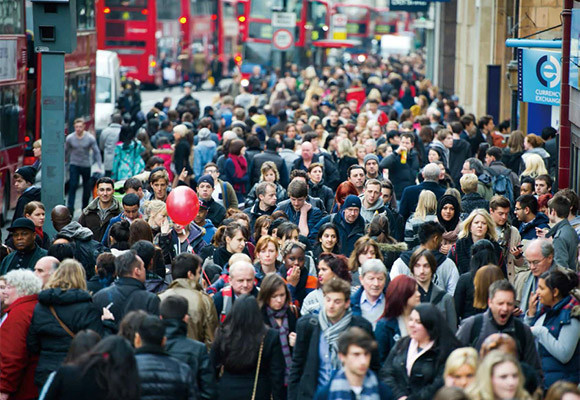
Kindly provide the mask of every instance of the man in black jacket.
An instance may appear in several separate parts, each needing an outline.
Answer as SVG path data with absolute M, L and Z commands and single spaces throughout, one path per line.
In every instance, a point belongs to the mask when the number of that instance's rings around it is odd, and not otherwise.
M 115 268 L 118 279 L 109 287 L 101 290 L 94 295 L 93 301 L 98 308 L 109 307 L 110 312 L 114 315 L 116 324 L 119 324 L 125 315 L 131 311 L 138 310 L 143 310 L 151 314 L 159 315 L 159 306 L 160 300 L 156 295 L 147 291 L 144 284 L 146 279 L 146 271 L 143 262 L 134 250 L 129 250 L 116 257 L 115 262 Z
M 324 386 L 329 382 L 331 377 L 341 366 L 338 354 L 338 337 L 350 327 L 355 326 L 362 328 L 373 337 L 372 326 L 367 320 L 360 316 L 353 315 L 350 309 L 350 284 L 340 279 L 334 279 L 324 284 L 323 289 L 325 300 L 324 309 L 317 315 L 311 315 L 305 316 L 298 321 L 296 330 L 297 336 L 293 354 L 293 360 L 289 375 L 288 396 L 290 400 L 304 400 L 313 398 L 318 386 Z M 376 349 L 372 352 L 371 369 L 376 371 L 380 368 Z
M 13 221 L 20 217 L 24 217 L 24 207 L 31 201 L 41 201 L 41 190 L 34 186 L 37 170 L 34 168 L 27 165 L 16 170 L 13 176 L 16 191 L 20 196 L 17 201 L 16 209 L 14 210 Z
M 263 215 L 271 215 L 276 208 L 277 201 L 276 190 L 276 185 L 270 182 L 260 182 L 256 188 L 256 196 L 258 201 L 253 204 L 254 205 L 243 210 L 246 215 L 250 218 L 250 226 L 253 234 L 253 230 L 256 220 Z
M 166 339 L 165 350 L 171 356 L 185 363 L 190 367 L 196 386 L 196 391 L 201 399 L 214 399 L 216 390 L 211 366 L 206 346 L 200 342 L 187 337 L 187 322 L 189 318 L 188 311 L 188 302 L 184 297 L 177 295 L 173 295 L 164 299 L 160 305 L 160 316 L 164 323 Z
M 197 193 L 200 199 L 204 200 L 208 205 L 208 212 L 206 218 L 212 221 L 215 227 L 219 226 L 225 217 L 226 213 L 226 209 L 214 200 L 212 196 L 215 186 L 215 182 L 212 176 L 208 174 L 202 176 L 198 179 L 197 186 Z
M 286 188 L 289 182 L 289 172 L 287 168 L 285 160 L 278 154 L 278 150 L 280 147 L 280 143 L 275 138 L 271 137 L 266 140 L 265 148 L 264 152 L 254 156 L 250 178 L 251 180 L 251 186 L 260 181 L 261 169 L 262 165 L 267 161 L 273 162 L 276 166 L 278 170 L 280 178 L 279 183 Z
M 191 368 L 187 364 L 172 357 L 164 350 L 167 339 L 165 335 L 165 324 L 156 316 L 146 316 L 135 334 L 134 345 L 136 349 L 135 356 L 140 379 L 141 395 L 141 400 L 197 399 Z
M 389 177 L 394 187 L 397 198 L 401 199 L 404 188 L 415 184 L 416 177 L 419 171 L 420 166 L 416 150 L 414 149 L 415 137 L 413 133 L 408 133 L 401 134 L 400 144 L 398 148 L 391 154 L 383 159 L 379 165 L 381 171 L 385 168 L 389 170 Z

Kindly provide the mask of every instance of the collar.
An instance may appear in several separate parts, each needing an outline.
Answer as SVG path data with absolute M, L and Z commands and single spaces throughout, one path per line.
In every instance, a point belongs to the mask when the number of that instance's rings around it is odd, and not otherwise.
M 154 354 L 168 356 L 168 355 L 165 351 L 162 346 L 146 344 L 143 344 L 143 345 L 135 350 L 135 354 Z
M 374 302 L 370 301 L 366 295 L 366 291 L 364 289 L 363 292 L 361 296 L 361 304 L 364 304 L 365 302 L 373 306 L 379 304 L 384 301 L 385 296 L 384 293 L 381 293 L 379 297 Z

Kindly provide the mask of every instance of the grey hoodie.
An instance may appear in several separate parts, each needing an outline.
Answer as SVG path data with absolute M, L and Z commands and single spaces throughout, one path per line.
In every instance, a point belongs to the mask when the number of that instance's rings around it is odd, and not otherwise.
M 379 199 L 370 207 L 365 209 L 364 202 L 364 196 L 362 193 L 359 197 L 361 200 L 361 207 L 360 214 L 363 218 L 365 220 L 365 224 L 369 224 L 372 220 L 375 215 L 380 213 L 385 210 L 380 210 L 385 206 L 381 197 L 377 198 Z
M 60 230 L 59 235 L 65 237 L 70 240 L 77 240 L 84 241 L 91 240 L 93 236 L 93 232 L 88 228 L 84 227 L 77 222 L 73 221 L 67 225 Z

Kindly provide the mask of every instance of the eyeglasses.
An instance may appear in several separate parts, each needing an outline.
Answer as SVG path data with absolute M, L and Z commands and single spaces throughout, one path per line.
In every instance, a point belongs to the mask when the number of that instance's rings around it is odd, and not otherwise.
M 514 210 L 517 211 L 524 210 L 521 208 L 515 207 Z
M 217 170 L 213 169 L 209 170 L 204 171 L 208 174 L 212 174 L 217 173 Z
M 540 264 L 540 263 L 546 259 L 546 257 L 543 258 L 539 260 L 527 260 L 528 264 L 531 265 L 536 266 Z

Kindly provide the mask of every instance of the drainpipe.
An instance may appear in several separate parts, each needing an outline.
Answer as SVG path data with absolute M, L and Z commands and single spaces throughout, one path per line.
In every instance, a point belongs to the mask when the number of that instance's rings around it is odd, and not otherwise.
M 563 31 L 562 40 L 561 84 L 560 121 L 558 165 L 557 186 L 561 189 L 569 187 L 570 181 L 571 143 L 571 129 L 569 117 L 570 88 L 569 83 L 570 50 L 571 46 L 571 20 L 573 4 L 573 0 L 564 0 L 564 8 L 561 15 Z

